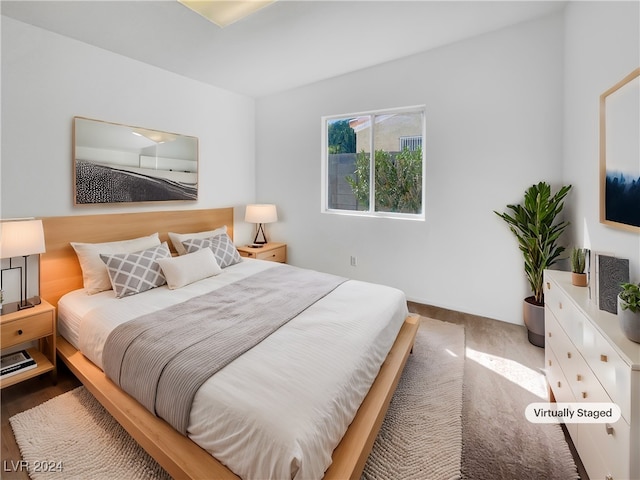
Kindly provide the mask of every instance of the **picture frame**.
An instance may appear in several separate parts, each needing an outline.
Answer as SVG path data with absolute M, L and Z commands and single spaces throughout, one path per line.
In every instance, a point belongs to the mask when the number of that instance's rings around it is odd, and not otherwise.
M 600 222 L 612 227 L 640 233 L 640 68 L 636 68 L 600 96 Z
M 198 141 L 196 137 L 75 116 L 73 120 L 73 187 L 74 205 L 177 201 L 196 201 L 198 196 Z

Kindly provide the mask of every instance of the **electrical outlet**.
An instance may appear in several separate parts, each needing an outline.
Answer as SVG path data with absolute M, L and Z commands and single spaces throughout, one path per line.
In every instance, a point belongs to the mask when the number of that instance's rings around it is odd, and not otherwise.
M 351 256 L 350 259 L 350 265 L 354 267 L 357 266 L 357 257 L 355 256 Z

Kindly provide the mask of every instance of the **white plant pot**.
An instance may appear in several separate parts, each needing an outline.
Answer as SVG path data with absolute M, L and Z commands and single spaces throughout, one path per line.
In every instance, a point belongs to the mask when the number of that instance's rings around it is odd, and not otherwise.
M 618 295 L 617 314 L 621 328 L 627 337 L 634 342 L 640 343 L 640 312 L 635 313 L 628 309 L 624 311 L 621 305 L 622 301 Z

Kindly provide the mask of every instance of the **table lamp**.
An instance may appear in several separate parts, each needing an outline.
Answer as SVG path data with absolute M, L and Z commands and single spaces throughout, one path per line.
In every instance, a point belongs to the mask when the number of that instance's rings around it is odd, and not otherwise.
M 256 235 L 253 242 L 253 246 L 262 246 L 268 242 L 263 225 L 266 223 L 272 223 L 277 221 L 277 215 L 276 206 L 272 204 L 250 204 L 252 205 L 247 205 L 245 213 L 245 221 L 249 223 L 253 223 L 257 224 Z M 263 237 L 260 239 L 260 234 Z
M 29 308 L 35 306 L 28 301 L 28 268 L 27 259 L 29 255 L 45 253 L 45 242 L 42 221 L 33 219 L 19 219 L 21 220 L 3 221 L 0 225 L 0 258 L 5 259 L 9 259 L 9 268 L 2 269 L 0 273 L 0 290 L 2 287 L 2 275 L 5 271 L 17 269 L 20 270 L 21 279 L 20 292 L 20 301 L 18 305 L 18 309 Z M 22 256 L 24 260 L 24 269 L 20 266 L 13 266 L 12 263 L 13 258 Z

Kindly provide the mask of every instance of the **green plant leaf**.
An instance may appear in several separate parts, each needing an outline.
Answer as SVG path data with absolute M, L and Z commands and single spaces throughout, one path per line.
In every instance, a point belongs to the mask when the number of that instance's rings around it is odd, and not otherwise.
M 511 231 L 516 237 L 524 259 L 524 269 L 531 289 L 537 303 L 543 303 L 543 271 L 555 263 L 561 254 L 565 251 L 565 247 L 557 244 L 559 239 L 569 225 L 566 221 L 554 223 L 564 207 L 564 199 L 571 189 L 571 185 L 562 186 L 556 194 L 552 196 L 550 185 L 544 182 L 540 182 L 528 188 L 525 192 L 523 203 L 516 205 L 507 204 L 507 209 L 512 211 L 513 215 L 493 211 L 508 224 Z

